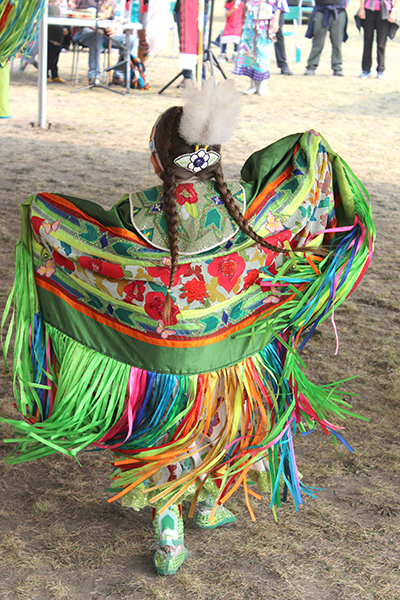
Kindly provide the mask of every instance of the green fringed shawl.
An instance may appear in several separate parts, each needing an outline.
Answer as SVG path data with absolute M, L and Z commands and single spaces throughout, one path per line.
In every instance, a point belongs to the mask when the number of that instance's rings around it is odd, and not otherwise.
M 279 504 L 279 481 L 301 502 L 301 488 L 291 438 L 297 429 L 304 433 L 319 423 L 325 432 L 343 440 L 331 420 L 352 414 L 337 385 L 317 387 L 306 379 L 298 352 L 320 321 L 329 316 L 358 285 L 371 258 L 375 233 L 365 190 L 346 165 L 315 132 L 309 132 L 300 136 L 290 136 L 253 155 L 243 167 L 241 180 L 246 202 L 246 217 L 259 234 L 288 249 L 286 257 L 263 250 L 238 231 L 220 245 L 197 254 L 181 257 L 172 294 L 172 317 L 170 323 L 163 322 L 163 302 L 169 278 L 169 254 L 151 246 L 152 211 L 159 211 L 160 191 L 157 187 L 138 195 L 147 235 L 143 238 L 129 220 L 136 210 L 126 196 L 111 212 L 86 201 L 43 193 L 22 204 L 22 234 L 16 250 L 16 281 L 2 321 L 11 310 L 12 319 L 5 343 L 6 355 L 14 325 L 17 331 L 14 352 L 14 394 L 24 421 L 11 421 L 18 433 L 18 449 L 8 462 L 31 460 L 57 451 L 74 456 L 89 445 L 116 451 L 112 488 L 136 508 L 147 502 L 164 506 L 190 496 L 195 501 L 207 489 L 213 489 L 223 503 L 241 485 L 246 495 L 255 494 L 247 484 L 247 475 L 269 472 L 271 504 Z M 188 218 L 201 218 L 220 227 L 213 208 L 220 203 L 215 187 L 198 188 L 185 184 L 177 197 L 181 209 L 180 234 L 184 236 Z M 333 250 L 326 258 L 292 253 L 294 246 L 323 244 Z M 201 215 L 193 208 L 200 193 L 208 195 Z M 162 238 L 165 223 L 156 221 Z

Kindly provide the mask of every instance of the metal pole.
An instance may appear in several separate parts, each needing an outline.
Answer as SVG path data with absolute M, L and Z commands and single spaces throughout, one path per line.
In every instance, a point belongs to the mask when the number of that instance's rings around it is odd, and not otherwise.
M 47 70 L 48 72 L 47 64 L 48 42 L 48 27 L 47 23 L 48 11 L 48 6 L 46 2 L 39 28 L 39 44 L 38 79 L 39 102 L 38 109 L 38 125 L 44 129 L 47 127 L 46 116 L 46 103 L 47 81 Z
M 126 46 L 125 50 L 126 70 L 126 76 L 127 80 L 126 87 L 127 93 L 129 93 L 131 85 L 131 73 L 130 52 L 130 48 L 131 30 L 127 29 L 126 28 L 125 35 L 125 46 Z
M 202 77 L 203 55 L 203 44 L 204 22 L 204 0 L 199 0 L 198 9 L 198 54 L 197 71 L 197 75 L 196 79 L 198 88 L 201 88 Z

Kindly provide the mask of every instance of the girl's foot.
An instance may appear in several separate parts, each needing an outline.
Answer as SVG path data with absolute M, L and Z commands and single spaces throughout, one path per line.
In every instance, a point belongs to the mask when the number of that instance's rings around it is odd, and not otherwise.
M 222 506 L 218 506 L 211 519 L 209 518 L 213 507 L 205 507 L 202 503 L 198 503 L 196 506 L 193 519 L 196 526 L 201 529 L 208 530 L 223 526 L 229 526 L 236 522 L 236 517 L 227 509 Z
M 267 80 L 263 80 L 265 81 L 261 81 L 258 86 L 258 95 L 263 96 L 269 95 L 268 94 L 268 85 Z
M 158 574 L 163 576 L 175 574 L 182 564 L 186 559 L 188 555 L 188 551 L 183 544 L 178 546 L 159 546 L 153 556 L 153 562 Z
M 209 518 L 217 500 L 210 493 L 204 501 L 196 503 L 193 519 L 196 526 L 201 529 L 207 530 L 214 529 L 221 526 L 228 526 L 236 522 L 236 517 L 227 509 L 220 505 L 218 505 L 212 517 Z
M 245 95 L 256 94 L 258 88 L 257 83 L 256 81 L 251 79 L 250 82 L 250 86 L 244 93 Z
M 269 469 L 268 467 L 267 469 L 259 471 L 254 469 L 251 469 L 248 474 L 250 480 L 254 481 L 258 484 L 258 488 L 261 493 L 266 493 L 271 491 L 271 487 Z
M 153 515 L 154 537 L 156 545 L 156 551 L 153 557 L 153 562 L 157 571 L 161 575 L 171 575 L 175 573 L 188 556 L 188 552 L 184 545 L 184 530 L 181 506 L 173 504 L 167 509 L 161 513 L 154 508 Z
M 28 61 L 24 59 L 23 58 L 18 69 L 18 72 L 24 72 L 26 68 L 27 64 L 28 66 Z

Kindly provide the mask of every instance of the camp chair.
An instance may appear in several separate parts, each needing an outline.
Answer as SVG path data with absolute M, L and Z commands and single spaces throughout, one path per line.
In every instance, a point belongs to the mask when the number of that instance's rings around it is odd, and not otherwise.
M 303 23 L 303 19 L 304 15 L 305 15 L 309 16 L 312 12 L 314 10 L 315 4 L 315 0 L 310 0 L 310 5 L 308 6 L 303 6 L 303 4 L 304 0 L 299 0 L 300 15 L 299 22 L 300 27 Z
M 79 56 L 80 52 L 88 53 L 88 48 L 80 43 L 72 41 L 72 46 L 73 54 L 71 72 L 71 80 L 76 83 L 78 83 L 78 78 Z M 109 45 L 107 41 L 105 41 L 101 53 L 104 57 L 103 62 L 103 71 L 102 76 L 103 82 L 107 81 L 106 67 L 110 65 L 109 57 L 113 50 Z
M 290 42 L 289 62 L 293 62 L 293 48 L 296 48 L 296 62 L 300 62 L 301 54 L 301 48 L 299 44 L 298 29 L 300 23 L 300 6 L 289 6 L 289 12 L 284 12 L 284 22 L 293 22 L 293 31 L 284 31 L 283 34 L 286 37 L 290 37 Z
M 72 47 L 73 55 L 72 59 L 71 76 L 71 80 L 78 84 L 78 73 L 79 59 L 79 55 L 81 51 L 88 52 L 88 48 L 77 42 L 72 41 Z

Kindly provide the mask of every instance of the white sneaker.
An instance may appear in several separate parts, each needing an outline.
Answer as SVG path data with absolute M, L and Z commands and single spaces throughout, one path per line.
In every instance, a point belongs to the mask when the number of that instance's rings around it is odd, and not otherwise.
M 377 78 L 383 80 L 386 78 L 384 72 L 377 72 Z
M 227 55 L 225 54 L 221 54 L 218 58 L 218 62 L 222 63 L 227 61 Z
M 360 74 L 359 78 L 364 79 L 366 79 L 370 77 L 371 73 L 372 72 L 368 72 L 364 71 Z
M 251 79 L 250 82 L 250 86 L 244 93 L 245 95 L 256 94 L 258 90 L 258 82 L 255 82 L 257 81 Z
M 258 86 L 258 95 L 263 96 L 265 96 L 269 94 L 268 89 L 268 81 L 266 80 L 262 81 L 261 81 Z

